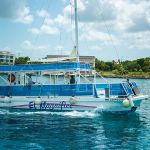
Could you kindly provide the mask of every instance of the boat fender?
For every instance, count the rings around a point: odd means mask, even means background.
[[[126,100],[123,100],[122,105],[127,108],[128,107],[130,106],[130,103],[128,99],[124,99]]]
[[[11,83],[15,82],[16,78],[17,77],[13,74],[9,74],[7,79],[9,79],[7,80]]]
[[[77,102],[76,98],[73,96],[72,97],[71,96],[69,100],[70,104],[76,104]]]
[[[4,99],[4,103],[11,103],[11,98],[9,97],[5,97]]]
[[[133,102],[131,94],[129,97],[128,95],[128,99],[130,103],[131,108],[132,107],[134,107],[134,103]]]
[[[37,98],[36,98],[34,102],[36,106],[37,105],[40,105],[41,103],[42,102],[40,97],[39,97]]]

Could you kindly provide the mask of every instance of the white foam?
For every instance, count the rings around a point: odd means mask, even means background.
[[[87,111],[82,112],[76,111],[72,111],[70,112],[64,112],[63,114],[64,116],[77,117],[94,117],[97,115],[93,112]]]
[[[95,117],[97,115],[96,111],[84,111],[82,112],[78,111],[62,112],[55,112],[43,111],[39,111],[31,112],[33,111],[28,112],[24,111],[11,111],[3,109],[4,110],[0,110],[0,114],[5,115],[5,114],[10,115],[15,115],[19,116],[26,115],[57,115],[61,116],[74,117],[82,117],[80,118],[89,117]]]

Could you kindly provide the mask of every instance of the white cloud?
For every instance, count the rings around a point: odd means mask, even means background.
[[[55,22],[58,24],[60,24],[58,25],[66,29],[66,31],[70,31],[72,27],[71,26],[71,20],[69,18],[59,14],[55,19]]]
[[[30,9],[26,7],[21,11],[20,10],[20,15],[18,15],[18,17],[14,20],[17,22],[24,23],[25,24],[29,24],[33,22],[33,17],[30,13]]]
[[[62,45],[58,45],[53,49],[57,50],[61,50],[60,51],[64,49],[64,46]]]
[[[101,42],[109,41],[113,40],[114,43],[118,43],[118,39],[113,35],[109,35],[108,33],[103,32],[93,29],[92,25],[91,27],[86,27],[84,26],[83,32],[80,37],[80,40],[85,41],[83,40],[92,41],[100,41],[98,42],[102,41]]]
[[[44,21],[44,22],[40,28],[33,28],[29,29],[30,32],[34,34],[46,34],[53,35],[58,33],[59,31],[59,30],[56,26],[55,22],[50,18],[46,18]]]
[[[28,7],[26,7],[25,0],[10,0],[12,1],[8,0],[1,0],[0,3],[0,17],[2,18],[6,18],[12,20],[16,22],[24,23],[25,24],[29,24],[33,22],[33,17],[30,13],[30,8]]]
[[[29,29],[30,32],[34,34],[45,34],[54,35],[58,33],[59,32],[59,28],[58,30],[57,25],[54,19],[51,18],[49,14],[46,10],[42,9],[42,10],[37,11],[37,16],[43,18],[44,20],[43,24],[39,27],[34,27]]]
[[[129,0],[123,1],[125,0],[105,0],[101,1],[95,0],[89,1],[91,0],[78,0],[78,10],[79,22],[90,23],[100,24],[101,23],[110,23],[108,24],[114,28],[112,29],[118,31],[123,32],[121,31],[130,32],[138,32],[142,31],[149,30],[150,26],[150,1],[144,1],[146,0],[141,1],[139,0],[132,2],[134,1]],[[59,14],[56,19],[59,23],[65,26],[65,24],[67,29],[68,27],[67,23],[71,16],[71,6],[67,5],[64,9],[62,14]],[[101,30],[103,29],[98,29]]]
[[[103,51],[102,47],[99,45],[91,45],[89,48],[88,54],[89,53],[91,55],[97,54],[98,55],[100,55],[98,54],[104,52]],[[94,51],[94,54],[93,53]]]
[[[49,24],[45,24],[41,26],[40,31],[41,33],[46,34],[54,34],[58,33],[58,29],[56,27],[48,25]]]
[[[145,32],[146,30],[148,31],[150,27],[150,23],[148,22],[148,18],[150,18],[149,7],[150,9],[150,2],[148,1],[142,1],[138,0],[136,1],[126,0],[128,1],[120,0],[111,0],[112,2],[112,3],[116,9],[117,19],[115,20],[116,24],[116,30],[122,31],[125,32]]]
[[[44,18],[49,17],[49,13],[45,10],[44,9],[37,11],[37,16],[42,17]]]
[[[11,51],[11,48],[7,47],[2,47],[4,48],[0,48],[0,51]]]
[[[150,35],[150,32],[149,31],[147,32],[142,32],[125,34],[122,39],[124,40],[122,41],[126,41],[126,44],[127,42],[129,48],[132,49],[150,49],[150,43],[149,45],[150,41],[150,37],[149,39]]]
[[[30,50],[37,50],[35,51],[40,50],[46,50],[47,48],[47,46],[41,45],[35,45],[30,42],[31,41],[26,40],[24,41],[23,42],[21,46],[23,49]]]
[[[129,48],[145,49],[149,48],[149,33],[145,32],[150,29],[150,1],[143,0],[143,1],[138,0],[134,1],[130,0],[105,0],[101,1],[97,0],[78,0],[78,11],[79,33],[79,39],[83,43],[83,41],[88,41],[89,48],[93,51],[98,53],[100,45],[101,47],[102,45],[105,50],[104,45],[109,44],[109,50],[113,49],[113,45],[117,46],[116,49],[126,49],[121,45],[125,45]],[[62,29],[65,34],[71,34],[71,32],[74,28],[74,8],[70,5],[65,1],[66,6],[61,13],[59,13],[55,18],[51,18],[47,11],[43,10],[37,13],[39,17],[45,18],[44,24],[39,28],[33,28],[29,30],[35,34],[58,34],[59,31],[58,28]],[[92,46],[93,42],[94,44],[99,46]],[[72,1],[72,5],[73,7],[73,0]],[[65,32],[70,32],[66,33]],[[79,44],[82,45],[84,44]]]

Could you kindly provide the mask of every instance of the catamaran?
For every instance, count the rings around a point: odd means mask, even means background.
[[[134,112],[140,105],[143,100],[148,98],[148,96],[141,94],[139,89],[136,83],[127,81],[119,83],[110,83],[94,70],[92,70],[89,64],[82,64],[79,62],[78,43],[77,1],[74,0],[75,20],[75,35],[76,43],[74,48],[71,54],[71,57],[76,56],[70,61],[63,61],[51,63],[43,64],[11,65],[13,66],[0,66],[0,77],[4,84],[0,84],[0,108],[9,109],[20,109],[32,111],[38,111],[42,110],[47,111],[99,111],[117,113],[125,113]],[[47,83],[42,83],[41,77],[38,82],[38,78],[42,76],[46,72],[49,76],[46,77],[49,78]],[[88,78],[83,72],[87,74],[93,75],[93,81],[89,80]],[[104,83],[97,80],[98,74],[103,79]],[[61,81],[63,82],[59,83],[59,78],[61,74]],[[32,77],[36,80],[33,83]]]

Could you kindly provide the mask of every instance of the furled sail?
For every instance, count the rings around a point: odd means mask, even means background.
[[[77,50],[75,46],[74,47],[72,51],[69,56],[69,59],[72,59],[77,58]]]

